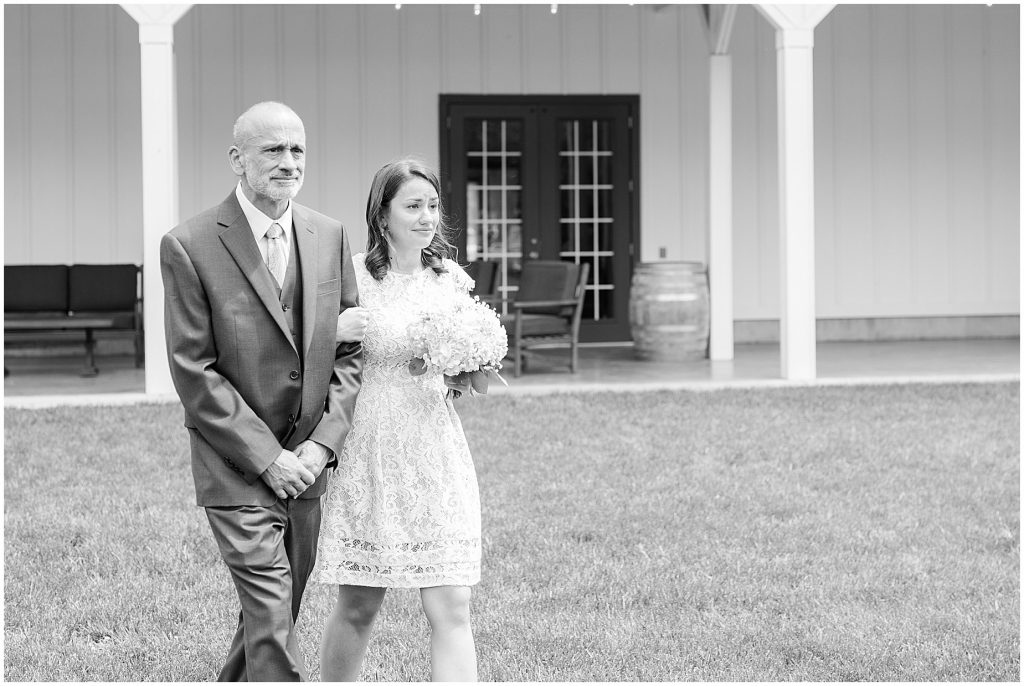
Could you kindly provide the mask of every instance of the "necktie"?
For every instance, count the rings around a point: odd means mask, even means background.
[[[279,223],[273,223],[266,233],[268,240],[268,256],[267,263],[270,271],[280,287],[283,287],[287,265],[287,260],[283,235],[283,230]]]

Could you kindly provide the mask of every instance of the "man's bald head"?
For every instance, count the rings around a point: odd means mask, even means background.
[[[283,122],[298,123],[299,127],[304,128],[298,115],[289,107],[283,103],[272,101],[263,101],[252,106],[238,117],[233,128],[233,144],[241,149],[246,142],[260,131]]]

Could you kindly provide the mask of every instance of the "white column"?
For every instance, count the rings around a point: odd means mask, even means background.
[[[728,361],[734,358],[733,250],[732,246],[733,222],[732,117],[732,70],[731,57],[728,53],[736,11],[736,5],[700,5],[709,46],[709,138],[708,178],[709,182],[709,215],[707,243],[708,276],[710,297],[709,310],[710,325],[709,356],[712,361]]]
[[[708,275],[710,299],[710,360],[715,361],[733,360],[734,355],[732,213],[732,107],[731,103],[732,75],[731,55],[713,53],[710,57],[709,176]]]
[[[816,341],[814,213],[813,100],[812,62],[813,30],[791,30],[777,31],[778,109],[779,135],[780,248],[781,304],[780,332],[782,377],[788,379],[814,379],[816,375]]]
[[[173,46],[173,25],[192,5],[122,5],[124,9],[139,23],[139,37],[141,49],[141,88],[143,203],[143,280],[145,343],[145,390],[147,394],[169,394],[174,392],[167,359],[164,337],[164,296],[159,264],[159,246],[162,236],[178,223],[178,165],[175,76]]]
[[[758,10],[776,27],[779,172],[781,310],[780,314],[781,376],[786,379],[807,380],[816,378],[816,329],[814,255],[813,73],[812,56],[814,27],[832,10],[833,5],[759,5]]]

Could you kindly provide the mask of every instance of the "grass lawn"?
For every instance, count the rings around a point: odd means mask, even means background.
[[[519,397],[506,395],[458,401],[476,463],[483,506],[483,581],[475,588],[473,606],[480,679],[494,681],[1018,681],[1020,676],[1020,412],[1018,384],[953,384]],[[177,405],[5,411],[4,679],[10,681],[205,681],[216,677],[237,619],[237,598],[200,509],[195,507],[185,434]],[[370,648],[362,678],[381,681],[428,680],[427,628],[415,590],[389,591]],[[307,594],[298,630],[312,676],[317,677],[318,638],[334,592],[315,584]]]

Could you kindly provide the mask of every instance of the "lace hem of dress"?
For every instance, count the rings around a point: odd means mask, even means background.
[[[408,565],[387,565],[365,564],[349,561],[340,561],[321,566],[316,575],[318,583],[380,587],[425,588],[435,586],[466,586],[478,584],[480,580],[480,561],[453,562],[433,565],[414,564]]]
[[[451,539],[435,541],[415,542],[408,542],[392,544],[383,544],[355,538],[341,538],[337,543],[336,548],[355,550],[380,554],[418,553],[432,551],[449,551],[453,549],[460,549],[470,551],[477,549],[480,543],[479,539]]]
[[[467,563],[479,564],[481,556],[480,538],[440,538],[432,541],[380,544],[342,535],[336,538],[322,533],[318,556],[321,567],[332,565],[351,565],[371,567],[383,570],[394,569],[438,568],[457,567]]]

